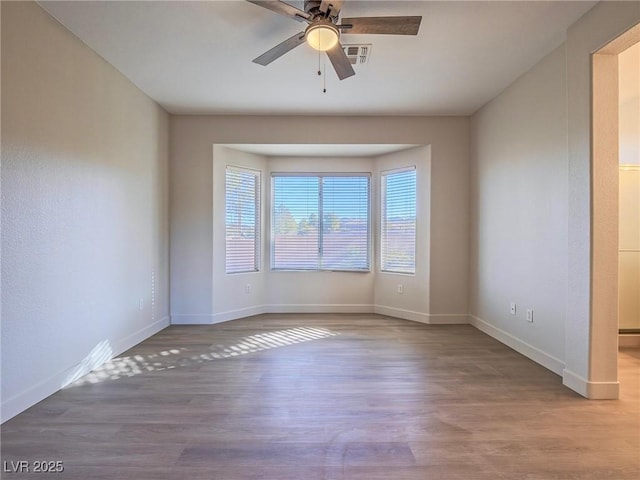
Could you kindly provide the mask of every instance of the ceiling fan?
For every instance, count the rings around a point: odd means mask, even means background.
[[[304,0],[304,11],[284,2],[277,0],[246,0],[252,3],[298,21],[309,24],[305,30],[294,35],[253,60],[254,63],[266,66],[289,51],[306,42],[314,49],[326,52],[340,80],[353,76],[355,72],[340,42],[340,36],[350,34],[380,34],[403,35],[417,35],[422,17],[418,16],[373,17],[339,18],[340,13],[344,0]]]

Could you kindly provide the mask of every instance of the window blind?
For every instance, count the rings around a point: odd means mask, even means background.
[[[404,169],[387,171],[381,174],[381,270],[388,272],[415,274],[416,226],[416,171],[414,167]]]
[[[239,273],[259,271],[260,231],[260,172],[237,167],[227,166],[226,171],[226,190],[225,194],[226,202],[226,273]]]
[[[272,217],[272,268],[276,270],[320,270],[369,271],[370,267],[370,179],[369,175],[351,175],[347,174],[299,175],[274,174],[272,181],[273,188]]]

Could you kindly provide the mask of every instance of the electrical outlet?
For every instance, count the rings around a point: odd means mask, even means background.
[[[533,322],[533,309],[527,309],[526,314],[526,320],[529,322]]]
[[[144,308],[144,299],[142,298],[140,298],[138,304],[138,309],[142,311]]]
[[[252,288],[251,284],[246,284],[245,287],[245,292],[246,294],[250,294],[252,290]]]
[[[403,284],[398,284],[397,287],[397,292],[398,294],[402,294],[404,293],[404,289]]]
[[[516,307],[517,307],[515,302],[511,302],[510,305],[510,314],[512,315],[516,315]]]

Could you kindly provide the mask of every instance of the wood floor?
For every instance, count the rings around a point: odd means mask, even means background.
[[[636,480],[640,478],[640,351],[620,352],[622,395],[619,401],[587,401],[563,386],[559,377],[468,325],[431,326],[374,315],[265,315],[212,326],[171,326],[103,367],[2,425],[3,479],[124,479],[139,480],[190,479],[225,480],[265,479],[280,480],[507,480]],[[32,470],[36,461],[63,461],[63,473],[9,473],[23,459]]]

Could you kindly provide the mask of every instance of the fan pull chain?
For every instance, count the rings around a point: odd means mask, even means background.
[[[323,93],[326,93],[326,56],[323,63],[321,61],[321,52],[319,49],[318,54],[318,70],[317,72],[318,76],[323,76]]]
[[[325,56],[324,63],[324,68],[323,85],[323,93],[326,93],[326,58]]]
[[[326,56],[323,63],[323,67],[321,70],[321,49],[318,49],[318,72],[317,72],[319,76],[323,76],[323,93],[326,93]],[[321,36],[319,39],[319,45],[321,45]],[[324,71],[324,76],[323,74]]]

